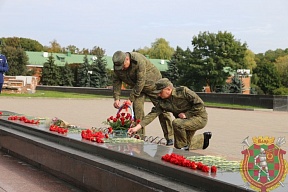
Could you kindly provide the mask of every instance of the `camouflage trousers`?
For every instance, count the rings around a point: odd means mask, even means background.
[[[205,127],[207,123],[207,117],[195,116],[194,116],[187,119],[183,119],[179,118],[174,119],[172,123],[174,131],[174,136],[175,140],[174,147],[177,148],[181,148],[185,146],[189,145],[189,149],[203,149],[204,140],[204,136],[203,134],[199,134],[195,135],[196,131]]]
[[[144,103],[147,96],[149,97],[154,106],[157,104],[158,100],[157,101],[158,94],[155,94],[151,92],[149,93],[143,93],[143,92],[139,95],[141,96],[136,97],[133,103],[133,108],[134,114],[136,119],[140,119],[141,121],[143,119],[145,115],[144,112]],[[173,135],[174,135],[172,126],[172,122],[170,113],[166,112],[164,113],[163,113],[158,116],[163,133],[166,140],[171,139],[173,139]],[[144,135],[145,135],[145,127],[144,127],[137,132]]]

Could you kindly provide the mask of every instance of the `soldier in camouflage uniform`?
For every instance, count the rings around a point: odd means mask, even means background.
[[[211,138],[212,134],[211,132],[206,132],[202,134],[194,135],[196,131],[205,127],[207,123],[208,117],[204,104],[200,97],[194,92],[188,88],[183,86],[176,88],[174,88],[172,83],[166,78],[163,78],[156,82],[156,89],[154,92],[159,94],[160,98],[158,104],[152,108],[151,112],[147,115],[144,118],[138,125],[134,127],[129,129],[128,132],[136,132],[142,127],[147,125],[153,121],[158,115],[164,112],[172,112],[175,118],[172,123],[174,130],[175,148],[186,150],[193,149],[204,149],[208,147],[209,143],[209,139]]]
[[[155,106],[158,101],[157,98],[159,94],[152,92],[156,89],[155,82],[163,77],[160,72],[146,57],[139,53],[135,52],[129,52],[125,53],[121,51],[116,51],[113,56],[114,69],[113,86],[114,107],[120,109],[120,98],[122,81],[133,88],[130,95],[129,100],[125,101],[129,104],[133,103],[133,109],[135,113],[135,118],[142,120],[144,117],[144,102],[147,95]],[[173,134],[172,123],[171,118],[169,113],[159,113],[159,119],[164,135],[164,136],[167,141],[167,145],[173,145]],[[143,129],[141,133],[145,134],[145,129]]]

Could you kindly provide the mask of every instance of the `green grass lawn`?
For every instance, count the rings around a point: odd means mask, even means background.
[[[1,93],[1,96],[21,97],[42,97],[59,98],[112,98],[112,95],[110,96],[99,95],[89,94],[73,93],[69,92],[65,92],[51,91],[37,90],[36,93],[32,94],[15,94]]]
[[[76,93],[66,92],[51,91],[37,90],[36,93],[32,94],[15,94],[1,93],[1,96],[22,97],[41,97],[60,98],[112,98],[112,95],[110,96],[101,95],[87,94]],[[205,102],[205,105],[208,106],[226,107],[237,108],[247,108],[262,109],[266,109],[264,108],[251,106],[233,105],[218,103],[211,103]],[[127,99],[129,98],[127,97],[123,97]],[[149,101],[149,99],[146,100]]]

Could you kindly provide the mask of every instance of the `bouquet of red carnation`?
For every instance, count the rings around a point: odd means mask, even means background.
[[[113,130],[127,130],[131,127],[133,127],[140,123],[140,120],[135,120],[131,118],[133,118],[131,114],[129,113],[119,113],[114,117],[112,116],[106,119],[108,120],[102,123],[109,125]]]
[[[117,113],[115,117],[111,116],[105,121],[102,123],[109,125],[109,133],[113,132],[111,131],[114,130],[127,130],[130,128],[135,126],[140,123],[140,120],[138,120],[134,119],[134,115],[133,110],[130,105],[125,104],[121,106]],[[131,112],[131,113],[128,112],[127,108],[130,108]],[[122,112],[123,109],[125,109],[125,112]]]

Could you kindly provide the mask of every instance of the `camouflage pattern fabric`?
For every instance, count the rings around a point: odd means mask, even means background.
[[[143,126],[145,126],[152,122],[157,116],[164,112],[172,112],[176,119],[173,120],[172,125],[173,126],[175,142],[174,145],[177,148],[181,148],[188,145],[190,149],[203,149],[204,138],[203,134],[198,135],[194,135],[196,131],[205,127],[207,123],[208,119],[208,115],[205,108],[204,103],[200,97],[194,92],[188,88],[181,86],[183,87],[173,88],[172,94],[169,98],[165,99],[159,99],[157,106],[153,107],[151,111],[148,115],[144,117],[140,124]],[[187,119],[182,119],[177,116],[181,113],[185,113]]]
[[[129,52],[130,56],[130,67],[126,70],[114,70],[113,85],[113,96],[115,100],[120,100],[122,82],[123,82],[132,87],[133,87],[129,98],[133,104],[133,109],[135,114],[135,118],[142,120],[144,117],[144,102],[146,97],[150,97],[149,98],[155,106],[158,101],[157,99],[158,95],[151,92],[156,89],[155,82],[162,78],[162,76],[160,72],[146,57],[139,53],[135,52]],[[163,114],[159,114],[159,119],[164,135],[165,139],[173,139],[173,132],[171,118],[169,113],[165,113]],[[145,136],[145,126],[143,129],[139,130],[138,133],[143,133]]]

